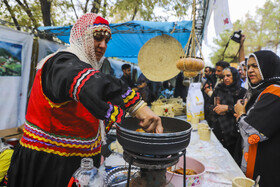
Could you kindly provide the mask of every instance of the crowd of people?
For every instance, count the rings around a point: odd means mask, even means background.
[[[97,168],[100,163],[100,152],[104,133],[109,131],[113,123],[119,123],[123,120],[126,113],[139,119],[139,125],[148,132],[162,133],[163,129],[160,118],[153,113],[148,106],[161,95],[168,97],[182,97],[185,102],[188,93],[182,72],[172,81],[168,80],[162,83],[150,81],[142,74],[135,81],[131,75],[131,65],[127,64],[122,65],[123,76],[119,79],[106,73],[102,73],[102,59],[111,36],[111,32],[108,21],[103,18],[92,13],[86,13],[73,26],[70,37],[70,45],[67,49],[50,55],[40,62],[28,104],[23,137],[14,152],[8,174],[8,187],[25,186],[66,186],[72,175],[79,166],[82,157],[92,157]],[[250,54],[246,60],[242,52],[238,68],[231,67],[229,63],[224,61],[217,62],[215,68],[208,66],[204,68],[204,76],[202,80],[202,91],[204,99],[204,107],[205,117],[217,138],[235,159],[247,177],[254,179],[259,175],[261,176],[260,186],[278,186],[277,178],[280,172],[277,166],[280,166],[280,150],[276,148],[280,141],[280,58],[274,53],[267,50],[262,50]],[[240,50],[244,50],[244,36],[242,36]]]
[[[240,43],[240,49],[239,62],[237,67],[232,67],[227,61],[220,61],[215,64],[215,68],[207,66],[204,69],[204,75],[201,81],[202,85],[202,92],[204,99],[204,108],[205,118],[212,129],[214,134],[221,143],[230,153],[247,177],[255,180],[257,176],[261,176],[260,186],[277,186],[277,177],[280,173],[275,166],[279,166],[280,151],[275,149],[280,140],[279,134],[280,132],[279,119],[280,115],[280,62],[279,57],[274,52],[267,50],[263,50],[252,53],[246,59],[244,53],[244,45],[245,37],[243,34]],[[185,79],[182,72],[176,76],[176,83],[174,87],[171,86],[170,81],[166,81],[162,83],[161,90],[174,90],[172,97],[182,97],[186,103],[188,89],[188,85],[184,83]],[[138,84],[146,82],[145,86],[139,90],[143,97],[152,90],[148,86],[150,81],[141,73]],[[160,95],[158,91],[156,98]]]
[[[247,177],[254,179],[259,175],[261,175],[260,186],[277,186],[277,177],[280,173],[274,165],[279,166],[280,151],[274,149],[280,141],[280,127],[278,124],[280,120],[280,62],[279,57],[274,52],[267,50],[263,50],[252,53],[246,59],[244,53],[244,45],[245,37],[243,34],[240,43],[240,49],[239,62],[237,67],[232,67],[227,61],[220,61],[215,64],[215,68],[208,66],[204,67],[204,75],[201,81],[202,86],[201,90],[204,98],[204,108],[205,118],[212,129],[214,134],[221,143],[230,153]],[[158,87],[164,97],[182,97],[186,103],[188,89],[188,85],[184,84],[185,79],[182,72],[176,76],[176,83],[173,87],[170,80],[164,82]],[[138,79],[137,85],[126,82],[139,91],[143,98],[148,99],[148,95],[152,92],[151,82],[142,73]],[[153,100],[161,96],[159,90]],[[125,70],[122,79],[126,75]],[[168,91],[174,90],[173,93]]]
[[[205,81],[202,90],[205,100],[205,118],[220,142],[230,153],[247,177],[255,180],[259,175],[261,179],[259,183],[260,186],[278,186],[277,178],[280,172],[277,168],[280,164],[279,160],[280,156],[280,151],[276,148],[280,141],[280,128],[279,124],[280,116],[280,57],[273,52],[268,50],[261,50],[250,54],[247,59],[243,58],[237,69],[229,66],[228,62],[216,62],[216,72],[210,67],[205,67]],[[214,71],[216,76],[210,76],[214,74]]]
[[[280,151],[275,148],[280,141],[280,127],[278,124],[280,120],[280,57],[271,51],[263,50],[251,53],[247,59],[241,51],[240,56],[244,56],[238,60],[240,60],[238,67],[232,67],[227,61],[220,61],[215,64],[215,68],[208,66],[204,67],[204,76],[200,81],[202,85],[201,91],[204,98],[204,108],[205,118],[217,138],[221,143],[230,153],[247,177],[254,179],[259,175],[261,175],[260,186],[275,186],[277,183],[277,177],[280,173],[274,165],[279,165]],[[138,77],[138,82],[133,82],[131,78],[131,68],[129,64],[124,64],[122,78],[127,85],[132,88],[139,91],[143,99],[150,104],[160,96],[169,97],[179,97],[183,98],[185,102],[188,92],[188,85],[184,83],[185,79],[182,72],[175,77],[176,82],[173,86],[170,80],[158,84],[156,92],[154,82],[150,81],[142,74]],[[243,35],[240,49],[244,50],[243,44],[245,39]],[[151,99],[151,93],[155,93],[152,101]]]

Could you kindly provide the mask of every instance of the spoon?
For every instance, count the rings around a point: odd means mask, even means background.
[[[255,180],[255,184],[254,187],[258,187],[258,184],[260,179],[260,175],[259,174]]]

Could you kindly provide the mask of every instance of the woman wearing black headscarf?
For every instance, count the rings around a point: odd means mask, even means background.
[[[243,98],[247,90],[241,87],[240,76],[237,70],[232,67],[228,67],[223,70],[224,78],[222,83],[218,84],[213,93],[210,100],[210,105],[207,109],[209,113],[208,122],[213,131],[217,138],[228,151],[233,155],[238,135],[236,124],[236,121],[234,115],[234,106],[239,99]],[[216,103],[214,103],[214,100],[220,100]]]
[[[248,102],[245,100],[244,106],[239,100],[235,107],[236,117],[238,121],[238,125],[242,138],[242,149],[243,154],[242,158],[241,169],[245,172],[247,177],[254,179],[260,174],[260,187],[270,187],[279,186],[280,166],[280,151],[279,147],[280,143],[280,57],[271,51],[264,50],[255,52],[249,55],[247,69],[248,70],[247,75],[249,79],[249,84],[252,94]]]

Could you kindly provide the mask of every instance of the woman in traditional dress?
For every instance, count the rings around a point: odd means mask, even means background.
[[[125,86],[124,82],[109,75],[103,74],[99,70],[102,64],[102,59],[111,36],[111,31],[108,21],[103,18],[92,13],[87,13],[78,19],[71,30],[70,39],[70,46],[65,50],[57,52],[48,56],[39,64],[38,69],[33,85],[28,105],[23,136],[20,141],[20,145],[16,148],[13,155],[8,173],[8,187],[66,187],[73,173],[79,168],[82,157],[93,157],[95,167],[99,167],[100,161],[101,143],[105,135],[105,131],[108,132],[113,123],[120,123],[127,112],[139,119],[140,119],[140,125],[147,131],[160,133],[163,131],[160,118],[153,113],[142,99],[139,93]]]

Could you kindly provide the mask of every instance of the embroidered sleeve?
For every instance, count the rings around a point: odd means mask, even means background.
[[[114,122],[119,123],[124,117],[126,112],[125,109],[125,105],[131,106],[138,99],[133,99],[137,94],[134,92],[128,95],[134,95],[134,97],[126,100],[128,102],[124,104],[123,94],[128,92],[123,90],[130,90],[123,85],[122,81],[109,75],[106,75],[94,69],[89,65],[79,60],[74,54],[64,52],[66,53],[59,53],[44,65],[42,76],[42,84],[44,93],[52,102],[59,103],[71,100],[82,103],[92,115],[99,119],[104,120],[107,131]]]
[[[122,95],[123,100],[125,105],[125,108],[128,109],[132,107],[141,100],[141,97],[138,91],[137,93],[134,89],[128,88],[126,92],[123,94]]]
[[[73,80],[69,92],[70,97],[77,101],[82,103],[93,115],[99,119],[104,120],[107,130],[115,122],[119,124],[124,117],[126,112],[125,111],[125,105],[122,98],[122,94],[123,86],[120,80],[113,77],[109,75],[106,75],[98,71],[91,69],[87,70],[85,69],[78,74]]]

